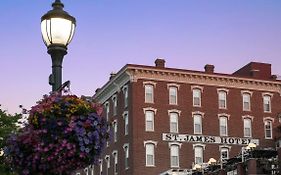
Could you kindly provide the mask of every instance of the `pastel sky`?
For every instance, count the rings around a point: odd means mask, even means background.
[[[111,72],[116,72],[127,63],[135,64],[154,65],[154,60],[159,57],[165,58],[167,67],[195,70],[202,70],[205,64],[215,64],[215,72],[226,73],[231,73],[251,61],[265,62],[272,64],[272,73],[281,75],[281,0],[275,0],[133,0],[62,0],[65,5],[65,10],[77,18],[77,26],[75,36],[68,49],[68,53],[65,57],[63,65],[63,81],[71,80],[71,93],[79,95],[93,95],[96,89],[106,83]],[[52,0],[2,0],[0,4],[0,36],[1,40],[0,55],[1,63],[0,74],[1,78],[0,95],[1,108],[11,113],[19,112],[19,103],[28,109],[44,95],[51,91],[51,87],[48,83],[48,77],[51,72],[51,60],[41,39],[40,26],[40,17],[51,9]]]

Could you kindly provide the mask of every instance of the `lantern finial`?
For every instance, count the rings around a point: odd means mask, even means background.
[[[63,9],[64,5],[60,0],[56,0],[52,5],[53,8],[56,9]]]

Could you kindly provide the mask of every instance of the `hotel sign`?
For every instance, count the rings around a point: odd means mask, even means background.
[[[215,136],[197,135],[181,134],[167,133],[163,133],[162,135],[162,139],[165,141],[187,142],[196,143],[215,144],[219,144],[236,145],[247,145],[250,143],[254,143],[257,145],[259,145],[259,139],[244,138],[234,137],[227,137]]]

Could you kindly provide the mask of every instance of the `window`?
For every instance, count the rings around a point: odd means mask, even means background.
[[[118,155],[117,151],[115,151],[112,153],[114,162],[114,168],[113,166],[114,170],[114,174],[117,174],[118,172]]]
[[[89,175],[89,172],[88,167],[83,169],[85,170],[84,171],[85,175]]]
[[[218,92],[219,94],[219,109],[226,109],[227,107],[226,102],[227,104],[226,99],[227,92],[226,91],[222,91],[222,90]]]
[[[95,172],[94,168],[95,170],[95,165],[93,164],[89,166],[89,172],[91,172],[91,175],[92,175],[96,174],[93,172]]]
[[[109,175],[110,163],[110,156],[106,155],[108,156],[105,156],[106,164],[107,169],[106,174]]]
[[[243,111],[250,111],[250,97],[251,97],[249,93],[243,93],[243,97],[242,95],[243,99]]]
[[[126,87],[123,87],[124,101],[124,107],[127,107],[128,105],[128,86],[124,86]]]
[[[196,146],[195,145],[194,150],[195,164],[202,164],[203,162],[203,147],[201,146]]]
[[[227,122],[228,118],[224,116],[223,117],[219,117],[220,132],[220,136],[227,136],[228,134]]]
[[[171,155],[170,159],[171,167],[179,167],[179,146],[174,144],[175,145],[171,145],[170,148],[170,157]]]
[[[178,113],[173,112],[171,113],[170,114],[170,132],[174,133],[178,133]]]
[[[107,122],[109,119],[109,112],[110,108],[109,107],[109,103],[107,103],[109,102],[105,103],[106,117]]]
[[[267,120],[265,121],[264,122],[265,136],[266,139],[272,139],[272,121],[271,120]]]
[[[154,86],[152,85],[145,85],[145,102],[148,103],[153,103],[154,101],[154,93],[153,95],[154,91],[153,93],[154,89]]]
[[[225,163],[228,158],[229,160],[229,149],[227,148],[221,148],[220,153],[220,158],[222,163]]]
[[[125,135],[128,135],[129,129],[128,115],[128,114],[127,110],[126,113],[125,111],[123,115],[124,117],[124,124],[125,122],[124,127],[124,131]]]
[[[103,161],[101,159],[99,162],[99,167],[100,175],[104,174],[103,173]]]
[[[264,112],[271,112],[271,96],[267,95],[265,95],[264,94],[263,99]]]
[[[117,96],[115,96],[117,95],[113,96],[112,100],[113,102],[113,114],[114,116],[117,115]]]
[[[154,131],[154,111],[145,111],[145,119],[146,123],[145,121],[146,125],[145,123],[145,129],[146,127],[145,131]]]
[[[201,105],[201,90],[199,89],[193,89],[193,106],[200,107]]]
[[[169,104],[173,105],[177,105],[177,87],[169,87]]]
[[[125,169],[128,169],[129,167],[129,144],[124,144],[123,148],[125,153]]]
[[[251,137],[252,135],[252,130],[251,127],[252,129],[251,123],[251,119],[247,118],[245,118],[244,121],[244,137]]]
[[[146,147],[146,166],[154,166],[155,164],[155,159],[154,155],[155,157],[154,151],[155,149],[155,145],[152,143],[148,143],[144,146]]]
[[[194,134],[202,134],[202,116],[197,114],[195,115],[193,115],[194,121]]]
[[[114,136],[113,134],[114,138],[114,142],[117,142],[117,120],[114,120],[113,124]]]

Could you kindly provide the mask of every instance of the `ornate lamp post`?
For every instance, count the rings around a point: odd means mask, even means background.
[[[62,66],[63,58],[67,53],[67,46],[71,41],[73,37],[76,25],[76,21],[74,17],[73,17],[63,10],[64,5],[62,4],[60,0],[56,0],[52,5],[53,9],[49,11],[41,17],[41,31],[43,40],[48,49],[47,53],[51,55],[52,61],[52,73],[49,78],[49,84],[52,85],[52,92],[57,91],[62,84]]]

